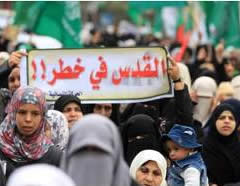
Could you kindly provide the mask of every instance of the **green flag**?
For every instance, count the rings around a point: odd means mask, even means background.
[[[212,1],[214,2],[201,2],[201,5],[204,11],[206,16],[207,26],[209,37],[211,39],[212,43],[216,44],[220,42],[221,39],[224,39],[226,47],[227,46],[234,46],[239,48],[240,46],[240,37],[239,10],[239,2],[228,2],[224,1],[222,2],[216,1]]]
[[[185,1],[129,1],[128,4],[128,14],[130,18],[134,24],[139,25],[145,24],[149,22],[146,17],[143,16],[144,12],[150,10],[154,11],[154,17],[152,21],[152,26],[153,32],[158,32],[163,29],[163,24],[162,20],[161,13],[163,7],[170,7],[168,6],[175,7],[179,7],[177,8],[183,7],[187,5],[187,2]]]
[[[45,35],[50,36],[58,40],[62,43],[64,48],[78,48],[82,47],[80,37],[81,25],[81,21],[80,2],[74,1],[48,2],[42,1],[32,2],[28,2],[20,1],[15,4],[16,15],[14,19],[14,23],[18,25],[22,25],[26,28],[30,29],[33,32],[40,35]]]

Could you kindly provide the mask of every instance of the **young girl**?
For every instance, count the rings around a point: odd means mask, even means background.
[[[53,146],[52,139],[46,136],[45,130],[47,125],[47,121],[45,117],[45,114],[47,110],[45,99],[45,96],[41,90],[37,88],[27,87],[25,88],[18,88],[15,92],[11,100],[8,111],[9,112],[5,119],[0,126],[0,159],[2,168],[7,178],[12,173],[14,169],[26,165],[36,163],[47,163],[52,164],[57,166],[60,160],[61,152]]]
[[[175,124],[168,134],[163,136],[163,141],[167,148],[169,158],[172,163],[169,169],[167,181],[169,186],[188,186],[192,185],[197,186],[204,186],[208,185],[208,181],[205,164],[202,159],[201,155],[198,151],[201,145],[197,143],[196,133],[193,128],[181,125]]]

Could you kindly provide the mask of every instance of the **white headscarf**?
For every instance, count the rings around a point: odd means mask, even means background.
[[[30,165],[22,167],[13,172],[13,173],[10,177],[7,183],[7,186],[76,186],[72,179],[60,169],[54,166],[46,164],[33,164],[35,165]]]
[[[204,127],[211,114],[211,110],[213,102],[213,98],[209,97],[198,97],[198,101],[197,105],[194,106],[193,113],[193,118],[201,122],[202,123],[202,127]]]
[[[130,168],[130,174],[132,177],[132,178],[136,180],[136,173],[139,168],[145,163],[151,160],[156,162],[161,171],[162,177],[163,179],[160,185],[158,186],[167,186],[166,179],[167,164],[166,160],[163,156],[162,154],[157,151],[153,150],[144,150],[140,152],[135,156],[135,157],[132,162]]]

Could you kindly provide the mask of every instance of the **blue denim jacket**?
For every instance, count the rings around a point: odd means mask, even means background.
[[[185,159],[181,160],[174,161],[171,167],[169,168],[168,173],[168,179],[167,177],[168,186],[185,186],[184,179],[179,175],[188,168],[193,167],[199,170],[201,174],[200,181],[200,185],[203,186],[208,185],[208,181],[206,167],[202,158],[200,152],[198,152],[186,157]]]

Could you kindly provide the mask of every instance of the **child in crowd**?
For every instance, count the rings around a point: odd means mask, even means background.
[[[162,140],[166,147],[168,154],[168,156],[171,161],[171,166],[169,167],[168,174],[167,178],[168,186],[176,186],[174,185],[183,186],[204,186],[208,185],[208,180],[207,176],[206,167],[199,151],[201,149],[201,145],[197,143],[196,133],[193,128],[177,124],[175,124],[173,128],[170,130],[168,134],[163,136]]]

